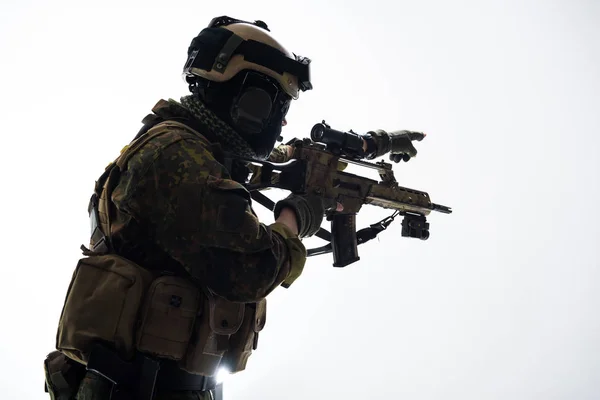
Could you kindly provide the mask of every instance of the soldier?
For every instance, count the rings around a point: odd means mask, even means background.
[[[76,266],[61,314],[54,351],[45,359],[46,388],[52,399],[106,400],[111,399],[212,399],[218,370],[223,367],[234,373],[244,370],[249,356],[257,348],[259,332],[265,327],[266,297],[278,286],[288,287],[302,274],[307,252],[300,239],[317,233],[327,208],[344,209],[341,204],[324,204],[320,197],[291,195],[274,205],[275,222],[267,226],[259,221],[252,207],[250,194],[244,185],[250,172],[246,162],[232,160],[227,155],[283,162],[291,157],[288,145],[275,148],[290,104],[301,92],[312,89],[309,77],[309,60],[289,52],[271,36],[264,21],[247,22],[223,16],[215,19],[192,40],[183,72],[191,93],[179,102],[160,100],[145,119],[140,132],[98,179],[88,209],[93,229],[89,247],[82,246],[84,256]],[[364,137],[363,151],[370,159],[390,152],[395,163],[417,154],[405,132],[374,131]]]
[[[292,195],[276,204],[274,224],[261,224],[252,208],[250,194],[242,184],[248,173],[242,164],[225,165],[223,151],[239,156],[283,162],[289,158],[287,146],[275,147],[291,102],[303,91],[310,90],[309,60],[292,54],[271,36],[265,22],[247,22],[227,17],[214,18],[191,43],[183,73],[192,93],[178,101],[159,101],[143,122],[145,126],[98,180],[89,206],[93,235],[76,269],[67,294],[57,333],[57,350],[45,360],[46,388],[53,399],[212,399],[216,373],[223,365],[233,372],[244,370],[249,355],[256,346],[266,315],[266,296],[279,286],[288,287],[302,274],[307,252],[299,238],[313,235],[321,225],[325,209],[320,199]]]

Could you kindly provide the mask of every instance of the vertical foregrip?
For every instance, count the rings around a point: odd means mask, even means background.
[[[353,213],[349,214],[335,214],[330,217],[331,223],[331,242],[333,254],[333,267],[344,267],[359,260],[357,245],[356,226],[356,214]]]

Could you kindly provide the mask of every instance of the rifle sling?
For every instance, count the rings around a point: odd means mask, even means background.
[[[386,229],[389,225],[399,213],[397,210],[392,216],[387,217],[380,221],[358,231],[357,232],[357,244],[362,244],[376,237],[381,232]],[[331,239],[331,233],[327,230],[321,227],[315,235],[320,238],[330,243],[320,247],[307,250],[307,256],[311,256],[325,254],[332,252]],[[253,190],[251,193],[252,199],[271,211],[274,211],[275,203],[265,195],[257,190]]]

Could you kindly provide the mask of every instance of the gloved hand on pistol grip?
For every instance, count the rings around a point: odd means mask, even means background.
[[[322,197],[314,195],[299,195],[291,194],[286,198],[276,203],[274,210],[275,219],[278,219],[280,213],[283,208],[289,208],[293,210],[296,216],[299,231],[298,236],[302,238],[314,235],[320,228],[324,217],[325,209],[323,202]]]
[[[414,140],[420,141],[426,136],[424,133],[405,130],[387,132],[383,130],[370,131],[369,133],[374,140],[377,148],[372,158],[375,158],[390,153],[389,157],[391,161],[393,161],[397,163],[403,160],[406,162],[417,155],[417,151],[412,142]]]

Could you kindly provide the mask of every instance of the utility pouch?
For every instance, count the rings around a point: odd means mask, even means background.
[[[192,374],[198,374],[210,377],[216,375],[224,353],[228,349],[230,336],[239,330],[244,318],[244,303],[235,303],[213,295],[207,295],[205,299],[201,318],[197,319],[194,329],[194,334],[184,358],[179,364],[180,368]]]
[[[138,350],[158,356],[175,360],[179,360],[183,358],[193,332],[194,325],[197,315],[201,312],[202,292],[189,281],[177,276],[161,276],[152,283],[148,291],[143,309],[143,314],[137,337],[137,346]]]
[[[58,351],[52,351],[47,357],[44,362],[45,382],[45,390],[50,396],[51,400],[74,400],[80,384],[86,372],[85,366],[70,359]]]
[[[114,254],[94,255],[80,259],[73,275],[66,297],[59,323],[55,347],[69,357],[83,364],[87,364],[92,346],[95,341],[101,341],[114,349],[123,359],[129,359],[133,356],[135,348],[135,331],[145,293],[153,278],[151,272],[124,258]]]
[[[257,347],[258,341],[258,334],[264,327],[266,320],[266,299],[263,299],[257,303],[247,303],[245,307],[245,313],[242,325],[238,331],[229,338],[229,348],[223,357],[223,363],[231,373],[239,372],[245,369],[248,359],[252,353]]]

